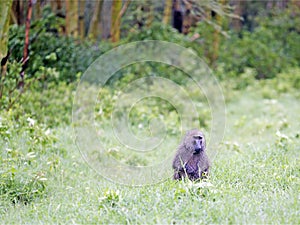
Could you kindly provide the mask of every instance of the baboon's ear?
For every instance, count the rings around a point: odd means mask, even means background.
[[[191,131],[192,130],[187,130],[185,133],[185,137],[190,135]]]
[[[184,138],[183,144],[186,151],[188,149],[187,146],[186,140]]]
[[[186,135],[183,141],[183,143],[185,150],[188,150],[188,140],[187,142]]]

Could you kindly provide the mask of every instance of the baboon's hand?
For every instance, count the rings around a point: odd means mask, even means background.
[[[179,180],[181,178],[179,173],[177,172],[174,173],[174,178],[175,180]]]
[[[187,164],[186,163],[185,168],[187,173],[190,174],[194,172],[194,168],[191,166]]]

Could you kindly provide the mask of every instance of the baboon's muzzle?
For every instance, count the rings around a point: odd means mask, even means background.
[[[200,146],[196,146],[194,154],[199,154],[202,149],[202,147]]]

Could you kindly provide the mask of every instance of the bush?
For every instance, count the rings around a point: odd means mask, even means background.
[[[257,72],[256,78],[270,78],[274,77],[279,73],[289,67],[300,65],[300,48],[299,44],[300,38],[299,34],[300,20],[298,16],[292,16],[290,11],[287,10],[282,12],[274,14],[272,17],[264,18],[257,17],[258,26],[251,32],[243,30],[239,35],[234,33],[231,34],[231,38],[226,40],[222,43],[219,60],[219,63],[223,64],[226,72],[234,71],[229,74],[236,76],[244,71],[244,68],[254,68]]]
[[[25,68],[25,72],[24,87],[19,86],[21,82],[20,74],[22,67],[21,60],[23,56],[24,34],[24,26],[11,25],[10,29],[9,48],[11,53],[7,65],[7,74],[0,79],[0,110],[6,110],[15,109],[14,116],[18,117],[26,113],[35,116],[41,123],[46,123],[50,126],[70,122],[71,109],[72,105],[72,92],[74,89],[74,83],[78,78],[96,58],[110,47],[108,43],[103,43],[104,48],[93,46],[89,43],[58,35],[60,28],[62,22],[45,7],[43,19],[32,22],[30,33],[29,58],[28,63]]]
[[[266,80],[265,81],[260,83],[261,87],[261,90],[264,98],[274,98],[274,93],[276,94],[291,93],[295,95],[297,97],[299,97],[299,93],[298,91],[300,88],[300,70],[297,66],[297,68],[291,68],[285,71],[278,74],[275,78]]]
[[[37,71],[39,71],[41,67],[50,68],[54,69],[59,72],[55,80],[62,81],[69,83],[75,81],[78,73],[84,72],[87,68],[95,59],[106,51],[111,47],[109,43],[101,43],[101,46],[94,46],[90,43],[59,35],[59,32],[62,21],[56,17],[53,13],[47,11],[47,7],[46,7],[43,18],[40,20],[34,21],[31,26],[30,33],[29,58],[27,67],[25,72],[27,77],[34,77]],[[9,48],[11,52],[10,58],[17,61],[21,61],[23,54],[24,36],[25,32],[24,30],[24,26],[11,25],[9,33]],[[51,77],[50,80],[55,78]]]

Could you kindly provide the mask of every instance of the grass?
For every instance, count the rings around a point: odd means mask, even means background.
[[[214,159],[209,182],[214,186],[204,187],[188,182],[175,182],[171,179],[156,185],[137,187],[124,186],[109,182],[100,176],[85,163],[73,142],[71,127],[62,127],[55,129],[56,136],[60,137],[56,145],[56,149],[64,149],[64,154],[58,153],[54,156],[59,156],[59,161],[51,173],[47,173],[46,190],[42,195],[36,195],[32,201],[26,204],[20,202],[12,203],[5,193],[1,195],[0,212],[0,223],[28,223],[32,224],[41,223],[135,223],[141,224],[164,223],[172,224],[229,223],[257,223],[300,224],[300,165],[299,161],[300,143],[300,102],[298,93],[286,93],[264,98],[265,90],[261,91],[252,86],[241,91],[226,90],[227,105],[227,124],[223,144],[218,148],[218,153]],[[40,160],[50,160],[44,155]],[[45,155],[50,154],[46,150]],[[45,166],[43,170],[49,167]]]

